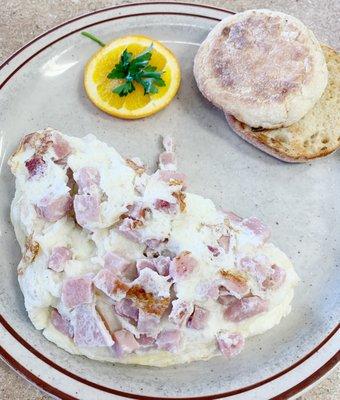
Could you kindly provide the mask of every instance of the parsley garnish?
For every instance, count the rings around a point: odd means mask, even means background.
[[[158,68],[148,65],[152,56],[153,44],[151,44],[145,51],[133,58],[133,54],[129,52],[125,49],[120,58],[120,61],[107,76],[110,79],[122,79],[126,81],[112,90],[121,97],[126,96],[135,90],[134,81],[142,85],[144,89],[144,95],[151,93],[151,94],[159,92],[157,86],[160,87],[165,86],[165,83],[161,76],[163,72],[155,70]]]
[[[165,83],[161,76],[164,71],[157,71],[157,68],[148,64],[152,57],[153,43],[147,49],[134,58],[133,59],[133,54],[125,49],[121,55],[119,63],[115,65],[111,72],[107,76],[107,78],[124,80],[125,82],[111,90],[122,98],[135,90],[134,81],[142,85],[144,89],[144,95],[156,93],[158,92],[158,87],[164,87]],[[81,34],[91,39],[103,47],[106,45],[99,39],[93,35],[87,32],[81,32]]]

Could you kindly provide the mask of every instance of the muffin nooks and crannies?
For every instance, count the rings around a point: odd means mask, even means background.
[[[318,158],[327,156],[337,150],[340,146],[340,118],[339,114],[340,90],[340,55],[334,50],[322,44],[322,47],[326,60],[329,73],[328,86],[320,99],[314,106],[302,119],[288,127],[283,127],[275,129],[255,129],[239,121],[231,115],[226,113],[226,119],[232,130],[245,140],[257,147],[261,150],[283,161],[290,162],[306,162]]]
[[[252,127],[273,128],[288,126],[298,121],[311,110],[326,89],[328,74],[325,59],[320,45],[312,32],[299,20],[283,13],[266,10],[250,10],[224,19],[214,27],[202,44],[195,58],[194,73],[199,89],[206,98],[226,113],[232,115],[238,120]]]

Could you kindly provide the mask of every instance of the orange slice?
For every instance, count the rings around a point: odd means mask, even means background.
[[[159,111],[168,105],[175,95],[179,87],[181,75],[179,64],[173,53],[159,42],[148,37],[139,35],[135,36],[128,36],[116,39],[101,49],[90,59],[85,68],[84,83],[86,92],[91,101],[99,108],[109,114],[118,117],[126,119],[137,119],[151,115]],[[133,82],[136,90],[129,94],[125,97],[121,97],[111,91],[117,86],[124,82],[118,79],[111,79],[107,78],[108,74],[119,61],[121,55],[125,49],[132,53],[134,57],[139,54],[151,45],[153,44],[152,56],[149,64],[156,67],[158,71],[163,71],[162,77],[166,85],[163,87],[158,87],[158,93],[144,95],[144,89],[139,83]]]

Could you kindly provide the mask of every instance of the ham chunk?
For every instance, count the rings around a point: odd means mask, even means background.
[[[146,268],[153,269],[151,270],[157,271],[155,263],[153,259],[139,259],[138,261],[137,259],[136,265],[137,271],[139,275],[140,271]]]
[[[90,225],[88,224],[99,222],[99,211],[100,213],[99,204],[99,199],[98,195],[94,194],[77,194],[74,198],[74,208],[76,219],[79,225],[86,229]]]
[[[92,167],[84,167],[80,169],[74,174],[74,178],[77,183],[79,193],[86,194],[91,194],[93,191],[93,189],[97,189],[100,182],[100,176],[99,172],[96,168]]]
[[[149,268],[145,268],[140,271],[139,277],[135,279],[132,283],[133,286],[139,286],[143,288],[146,293],[150,293],[159,298],[168,298],[170,294],[170,284],[165,277],[161,276],[156,272]]]
[[[177,163],[175,154],[174,153],[165,151],[166,152],[161,153],[159,157],[159,166],[161,170],[171,170],[175,171],[177,167]]]
[[[220,281],[218,280],[213,281],[201,280],[197,285],[195,291],[198,296],[199,299],[211,299],[216,300],[219,296],[219,289]]]
[[[72,208],[72,199],[68,194],[55,198],[48,196],[42,198],[36,206],[36,210],[39,217],[44,219],[50,222],[55,222],[65,216]]]
[[[178,211],[178,207],[177,202],[172,203],[166,200],[158,199],[156,199],[154,203],[154,208],[159,211],[165,212],[165,213],[174,215]]]
[[[167,329],[169,330],[164,330],[158,334],[156,341],[156,344],[159,349],[175,353],[179,351],[181,338],[181,334],[179,330],[175,329]]]
[[[61,316],[59,312],[55,309],[53,309],[50,316],[52,325],[60,332],[67,336],[71,338],[73,337],[73,329],[69,321]]]
[[[46,168],[47,167],[45,162],[41,156],[33,156],[33,157],[25,162],[25,165],[27,169],[29,176],[29,178],[36,177],[40,177],[45,172]]]
[[[158,272],[158,274],[164,276],[168,276],[169,274],[170,263],[171,261],[170,257],[160,256],[156,258],[153,258],[143,259],[137,260],[136,267],[139,274],[143,268],[148,268],[154,271]]]
[[[271,232],[269,228],[261,222],[258,218],[254,217],[250,217],[250,218],[243,219],[241,224],[249,233],[255,237],[262,243],[267,241],[270,237]]]
[[[113,346],[114,342],[109,332],[106,328],[103,322],[98,314],[95,309],[94,305],[83,304],[76,307],[72,312],[72,318],[71,320],[74,331],[74,341],[76,345],[83,347],[101,347],[106,346],[110,347]]]
[[[165,277],[161,276],[156,272],[148,268],[140,270],[140,275],[132,282],[126,296],[131,299],[136,307],[148,313],[156,315],[158,317],[162,316],[170,303],[170,284]]]
[[[214,257],[216,257],[220,255],[220,250],[216,247],[209,245],[207,247],[208,249]]]
[[[264,300],[257,296],[253,296],[249,297],[246,297],[242,299],[236,299],[227,306],[224,312],[225,319],[235,322],[239,322],[247,318],[249,318],[268,310],[268,301]]]
[[[93,280],[94,285],[108,296],[117,301],[122,300],[125,296],[129,288],[128,284],[123,281],[116,276],[111,270],[103,268],[103,269],[99,271]]]
[[[138,322],[137,323],[137,328],[140,333],[151,337],[155,337],[159,331],[160,327],[160,318],[157,316],[153,314],[147,313],[142,310],[139,310]]]
[[[186,323],[190,316],[193,312],[193,305],[185,301],[183,301],[179,299],[172,301],[172,308],[171,312],[169,316],[169,320],[175,324],[176,326],[180,326],[185,323]]]
[[[160,256],[155,259],[154,260],[157,272],[160,274],[158,275],[166,276],[170,275],[169,274],[170,265],[171,261],[170,257],[164,256]]]
[[[160,180],[167,183],[171,186],[176,186],[178,185],[183,187],[183,189],[186,185],[186,175],[182,173],[176,171],[168,170],[160,170],[156,173],[158,174]]]
[[[64,265],[67,261],[72,259],[72,251],[70,250],[66,247],[54,247],[51,252],[48,262],[48,268],[49,268],[57,272],[59,272],[63,271],[64,267]]]
[[[131,264],[128,260],[121,256],[113,252],[109,252],[105,254],[104,259],[104,268],[110,270],[114,273],[118,275],[124,275],[125,272],[130,268]]]
[[[286,278],[286,271],[282,268],[274,264],[274,265],[271,266],[271,272],[269,276],[264,280],[262,285],[264,289],[276,289],[280,287],[282,285]]]
[[[238,298],[240,298],[244,296],[244,295],[248,293],[249,289],[246,278],[239,274],[230,271],[222,270],[220,272],[222,278],[220,282],[220,286],[224,287],[227,291],[230,294]]]
[[[240,333],[236,333],[225,331],[216,335],[218,346],[221,352],[225,357],[230,358],[235,356],[239,354],[242,350],[244,346],[245,340],[244,342],[244,338]]]
[[[176,157],[174,151],[173,141],[171,137],[167,136],[163,138],[163,144],[165,151],[160,154],[159,159],[159,166],[161,170],[173,170],[175,171],[177,167]]]
[[[201,307],[196,305],[194,308],[194,311],[190,317],[187,323],[187,326],[192,329],[200,330],[204,329],[207,323],[209,316],[209,311]]]
[[[171,263],[169,272],[171,277],[176,281],[177,280],[184,279],[193,273],[198,264],[198,263],[194,257],[192,256],[190,252],[186,251],[185,251],[173,259]]]
[[[217,241],[220,247],[227,253],[229,252],[230,244],[230,236],[228,235],[221,235],[221,236]]]
[[[141,232],[137,229],[144,224],[141,221],[132,219],[134,218],[124,218],[118,229],[120,233],[128,239],[139,244],[142,240]]]
[[[124,329],[122,329],[114,332],[113,336],[115,344],[114,345],[115,350],[118,357],[122,357],[123,355],[132,353],[133,352],[139,348],[139,344],[132,333]]]
[[[74,308],[79,305],[87,303],[91,303],[93,299],[92,288],[92,282],[90,276],[85,276],[81,277],[76,277],[67,279],[63,284],[61,294],[61,299],[65,306],[70,309]]]
[[[140,346],[144,347],[148,347],[153,346],[156,340],[154,337],[150,337],[144,334],[141,334],[139,338],[136,339]]]
[[[241,258],[239,263],[241,268],[248,272],[257,282],[260,288],[264,290],[269,289],[276,289],[280,287],[283,283],[285,279],[286,275],[285,270],[280,267],[276,265],[271,265],[270,260],[265,256],[258,256],[253,258],[245,257]]]
[[[58,133],[54,133],[53,138],[53,142],[52,146],[56,156],[55,161],[59,161],[66,158],[71,152],[71,148],[68,142]]]
[[[134,321],[138,321],[138,314],[139,314],[138,310],[135,306],[134,308],[133,302],[129,299],[125,298],[116,303],[115,306],[115,311],[116,311],[118,315],[131,319]]]

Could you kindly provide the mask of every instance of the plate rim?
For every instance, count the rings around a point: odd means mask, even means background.
[[[177,1],[146,1],[112,6],[85,13],[61,23],[44,32],[27,43],[10,55],[0,66],[0,72],[7,67],[11,68],[9,64],[25,50],[29,48],[35,43],[56,31],[79,20],[98,14],[119,9],[127,9],[131,7],[157,6],[161,7],[167,5],[190,7],[198,9],[213,10],[229,14],[235,14],[230,10],[209,5]],[[0,313],[0,324],[15,340],[43,362],[65,375],[91,387],[122,397],[145,400],[160,399],[156,397],[125,392],[97,384],[78,376],[58,365],[36,350],[10,326],[10,325]],[[226,392],[203,396],[174,398],[166,397],[166,399],[181,399],[185,400],[194,399],[220,399],[251,391],[258,388],[283,376],[305,362],[316,353],[327,346],[331,338],[339,332],[340,324],[337,324],[333,330],[314,348],[296,362],[283,370],[271,376],[253,384],[237,389]],[[270,399],[275,400],[291,398],[314,385],[340,362],[340,351],[336,351],[333,356],[297,384],[286,388],[283,392]],[[0,344],[0,357],[19,374],[44,391],[61,399],[72,400],[76,398],[45,382],[8,353],[4,347]],[[37,55],[57,42],[72,34],[85,28],[85,27],[70,31],[58,37],[32,54],[11,71],[0,83],[0,91],[8,81],[28,62]],[[176,12],[164,11],[160,14],[177,15],[185,15],[219,21],[221,19],[205,15],[199,15]],[[104,18],[86,26],[87,27],[105,22]],[[123,15],[109,19],[126,19],[130,15]],[[130,17],[149,14],[142,12],[138,14],[131,14]]]

